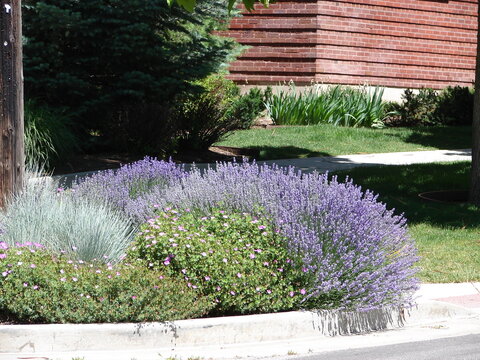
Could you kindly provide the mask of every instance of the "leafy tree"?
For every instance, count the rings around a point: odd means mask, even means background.
[[[66,108],[76,121],[77,127],[85,133],[96,131],[107,133],[121,113],[134,112],[135,108],[147,104],[161,104],[192,86],[190,81],[204,77],[219,68],[230,56],[234,47],[233,40],[222,38],[211,34],[229,16],[224,4],[209,0],[200,1],[194,12],[190,13],[178,6],[169,7],[165,0],[25,0],[24,5],[24,58],[25,90],[27,98],[33,98],[52,107]]]
[[[189,11],[193,11],[194,10],[197,3],[197,0],[167,0],[168,4],[172,5],[175,1],[184,8]],[[263,4],[267,8],[270,3],[275,3],[275,0],[242,0],[242,2],[247,10],[253,10],[256,2]],[[228,7],[229,11],[231,11],[236,3],[237,3],[237,0],[228,0]]]

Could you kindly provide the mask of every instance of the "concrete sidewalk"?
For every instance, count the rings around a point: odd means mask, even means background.
[[[198,357],[212,359],[232,359],[247,357],[280,356],[359,348],[474,334],[480,334],[480,283],[465,283],[461,284],[423,284],[417,294],[418,307],[403,311],[396,309],[387,309],[365,313],[327,312],[291,312],[272,314],[186,320],[169,323],[67,325],[0,325],[0,360],[28,359],[61,359],[70,360],[75,357],[103,360],[132,360],[163,359],[175,357],[184,359]]]
[[[436,284],[422,284],[421,288],[417,293],[417,303],[423,303],[431,301],[436,301],[440,303],[451,304],[456,305],[480,314],[480,282],[474,283],[458,283]]]
[[[367,154],[346,155],[329,157],[320,157],[296,159],[290,159],[274,160],[264,161],[268,164],[276,164],[283,167],[293,166],[305,172],[309,172],[316,171],[320,172],[344,170],[351,169],[356,167],[390,165],[404,165],[443,162],[471,161],[471,149],[461,149],[459,150],[442,150],[428,151],[406,152]]]

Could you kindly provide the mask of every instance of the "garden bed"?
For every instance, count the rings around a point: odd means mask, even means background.
[[[342,183],[319,174],[299,174],[292,170],[246,162],[217,164],[215,169],[185,171],[181,165],[148,158],[115,171],[105,171],[82,180],[71,189],[57,189],[47,182],[30,182],[23,192],[10,203],[1,218],[0,251],[0,311],[3,320],[25,323],[77,323],[170,321],[189,318],[279,312],[303,309],[369,310],[410,305],[418,283],[415,264],[417,260],[414,242],[408,235],[405,219],[389,210],[369,191],[364,192],[351,182]]]

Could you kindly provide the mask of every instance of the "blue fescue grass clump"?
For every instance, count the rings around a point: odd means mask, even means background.
[[[18,243],[40,243],[50,250],[59,253],[67,253],[73,258],[80,259],[85,261],[118,262],[130,243],[134,232],[131,222],[119,212],[114,210],[104,202],[95,202],[80,198],[73,197],[72,193],[56,187],[46,178],[35,178],[25,184],[24,189],[10,199],[4,211],[0,212],[0,222],[1,226],[0,241],[12,246]]]
[[[287,239],[287,247],[292,255],[301,258],[307,271],[314,274],[314,280],[304,297],[313,306],[327,308],[369,309],[387,305],[410,304],[413,291],[417,288],[418,281],[415,277],[416,249],[413,240],[408,236],[405,218],[387,209],[385,204],[378,202],[376,195],[369,191],[363,191],[351,181],[340,183],[335,178],[329,179],[327,175],[305,174],[289,169],[246,163],[220,163],[213,169],[204,171],[194,170],[187,176],[180,176],[168,186],[152,186],[149,191],[133,199],[129,198],[129,209],[138,219],[152,217],[157,209],[171,205],[179,209],[193,209],[208,215],[218,207],[227,211],[246,212],[265,219]]]

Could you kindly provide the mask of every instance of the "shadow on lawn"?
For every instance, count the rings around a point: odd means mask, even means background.
[[[300,158],[316,157],[331,156],[331,154],[324,152],[317,152],[307,149],[299,147],[291,146],[280,146],[276,147],[268,146],[251,146],[250,149],[254,149],[259,151],[259,157],[255,160],[275,160],[279,159]]]
[[[454,203],[439,203],[423,200],[418,197],[419,193],[428,191],[461,189],[466,191],[469,187],[470,165],[467,161],[462,163],[440,164],[425,164],[402,166],[387,166],[371,168],[359,168],[338,172],[339,177],[342,181],[347,175],[353,179],[356,184],[361,185],[363,189],[369,189],[379,195],[379,200],[387,204],[388,209],[394,208],[397,214],[404,213],[410,224],[421,223],[428,223],[435,226],[455,228],[469,228],[480,227],[480,209],[469,203],[458,204]]]
[[[472,127],[459,126],[457,127],[424,127],[412,128],[413,132],[404,139],[405,142],[441,149],[462,149],[471,148]],[[391,136],[397,136],[392,134]]]

